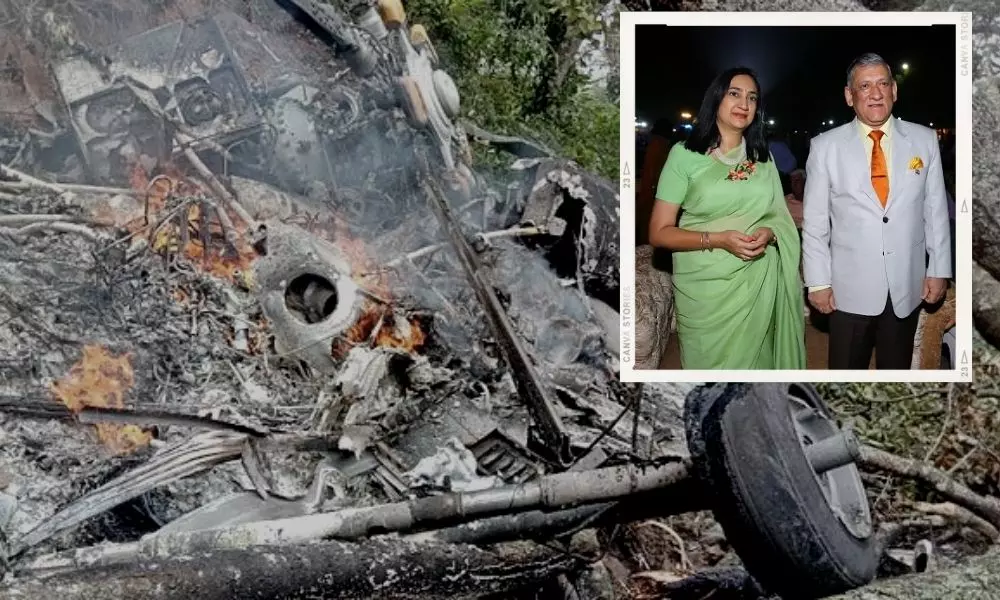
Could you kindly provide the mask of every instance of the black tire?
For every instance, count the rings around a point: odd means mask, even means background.
[[[790,392],[830,417],[830,411],[812,386],[806,384],[715,384],[697,389],[687,397],[685,419],[694,470],[706,487],[713,514],[751,575],[766,589],[789,599],[820,598],[865,585],[874,578],[878,562],[874,535],[860,539],[851,534],[830,508],[799,441],[786,396]]]

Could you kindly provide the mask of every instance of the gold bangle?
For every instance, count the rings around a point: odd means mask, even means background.
[[[706,251],[710,249],[710,241],[708,232],[702,232],[701,238],[703,251]]]

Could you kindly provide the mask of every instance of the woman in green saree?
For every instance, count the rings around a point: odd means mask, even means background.
[[[799,267],[801,253],[800,240],[786,204],[776,166],[767,151],[757,76],[748,68],[734,68],[719,74],[706,92],[690,139],[673,146],[660,176],[650,226],[650,244],[673,251],[674,298],[682,367],[686,369],[805,369],[803,293]]]

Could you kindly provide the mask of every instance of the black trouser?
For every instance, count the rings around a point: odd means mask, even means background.
[[[919,316],[919,307],[909,315],[903,318],[897,317],[893,311],[891,297],[887,297],[886,307],[880,315],[873,316],[859,315],[836,310],[830,316],[829,353],[828,361],[830,369],[869,369],[873,349],[875,349],[876,369],[911,369],[914,342]]]

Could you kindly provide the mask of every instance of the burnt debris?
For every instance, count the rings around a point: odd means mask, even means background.
[[[380,555],[388,574],[400,560],[426,559],[426,581],[363,583],[353,569],[369,565],[361,553],[340,567],[351,598],[400,585],[414,595],[446,592],[432,572],[467,544],[541,536],[564,551],[528,542],[465,553],[468,569],[451,587],[467,595],[510,590],[581,568],[569,538],[613,514],[621,496],[671,487],[685,471],[679,404],[690,385],[627,387],[617,383],[618,197],[613,186],[532,142],[475,130],[475,138],[511,147],[512,170],[502,179],[474,171],[457,89],[423,25],[409,22],[399,2],[221,2],[173,0],[150,5],[108,0],[95,9],[106,17],[45,9],[18,58],[23,77],[4,83],[26,115],[0,119],[0,459],[0,527],[5,570],[26,590],[47,575],[72,581],[96,567],[148,571],[152,564],[207,552],[209,564],[232,565],[247,547],[234,541],[249,531],[288,562],[305,542],[338,537],[321,551],[333,561],[353,546]],[[512,577],[476,588],[477,574],[508,568]],[[303,535],[319,522],[326,536]],[[312,571],[286,580],[301,586]],[[418,535],[430,546],[415,554]],[[155,588],[153,577],[132,590]]]

